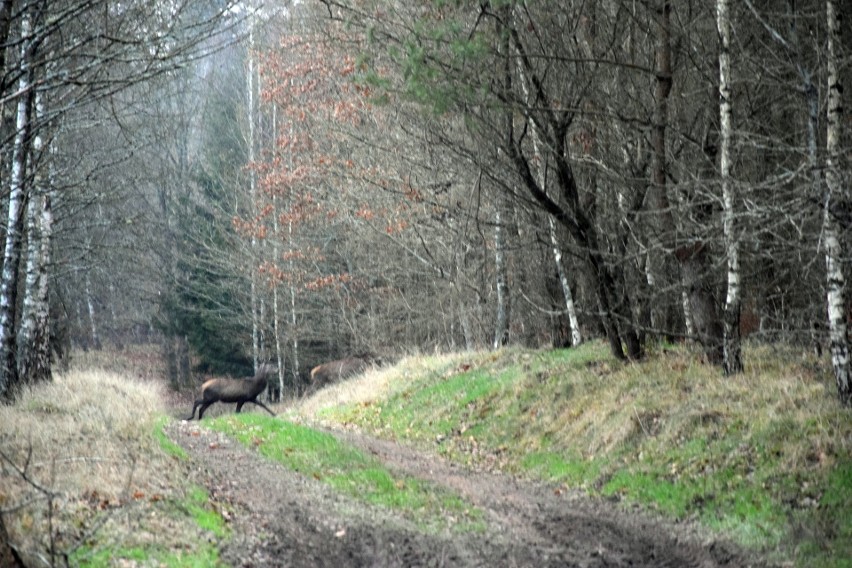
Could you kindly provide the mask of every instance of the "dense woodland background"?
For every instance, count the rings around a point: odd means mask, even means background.
[[[648,344],[662,340],[696,342],[703,359],[733,376],[745,365],[739,341],[783,342],[821,351],[832,362],[841,401],[850,402],[849,325],[852,230],[848,96],[841,87],[852,84],[850,0],[395,1],[391,0],[215,1],[1,0],[0,11],[3,267],[0,294],[0,393],[10,399],[19,385],[47,379],[71,347],[96,350],[105,344],[161,343],[174,387],[192,387],[192,373],[248,373],[263,360],[279,361],[278,392],[301,392],[309,369],[322,361],[363,352],[388,358],[408,350],[478,349],[513,344],[562,347],[604,336],[616,358],[641,359]]]

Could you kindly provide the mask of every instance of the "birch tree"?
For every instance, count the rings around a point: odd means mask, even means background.
[[[555,5],[526,4],[519,11],[522,22],[505,21],[505,3],[446,5],[432,10],[410,11],[402,4],[393,4],[392,19],[376,21],[364,11],[345,1],[325,1],[332,17],[351,18],[387,41],[388,54],[403,71],[396,85],[390,77],[380,76],[431,113],[457,118],[467,129],[445,142],[450,150],[477,169],[482,166],[486,179],[516,202],[534,204],[566,229],[593,296],[593,300],[614,357],[640,359],[644,351],[635,327],[632,291],[621,275],[624,260],[609,246],[611,236],[595,217],[596,188],[584,185],[578,174],[576,119],[588,105],[589,85],[593,82],[596,60],[587,58],[563,32],[565,23],[580,17],[582,8],[573,2]],[[508,95],[503,85],[502,59],[495,43],[492,22],[502,25],[508,38],[512,61],[522,68],[531,87],[531,96],[526,99],[515,81]],[[540,158],[531,147],[529,133],[536,127],[547,162],[552,169],[552,190],[542,185],[536,172]],[[511,129],[506,128],[505,113],[512,111]],[[417,45],[413,50],[398,50],[393,46]],[[495,155],[480,149],[497,147]],[[428,32],[431,26],[440,31],[433,36]],[[418,25],[410,26],[412,17]]]
[[[35,134],[32,147],[34,176],[34,185],[27,208],[27,240],[24,296],[20,327],[18,334],[17,357],[19,375],[25,383],[51,379],[50,363],[48,275],[53,226],[52,195],[49,158],[51,154],[45,146],[46,130],[43,126]],[[43,121],[46,113],[43,94],[36,93],[36,120]]]
[[[257,127],[257,116],[256,105],[258,86],[258,74],[256,70],[256,55],[255,35],[256,17],[254,12],[249,19],[248,46],[246,77],[246,116],[247,132],[245,144],[248,149],[248,156],[249,164],[256,163]],[[250,302],[252,329],[252,357],[255,371],[258,369],[263,349],[261,327],[263,323],[261,316],[263,299],[259,296],[258,279],[255,269],[250,271]],[[250,208],[255,208],[258,201],[257,184],[257,175],[253,168],[249,168],[249,175],[248,202]],[[250,237],[250,251],[253,259],[259,258],[258,252],[259,244],[256,234],[253,232]],[[256,212],[252,211],[252,217]],[[253,4],[250,9],[254,10]]]
[[[840,71],[841,51],[841,17],[834,0],[826,0],[826,11],[828,28],[827,83],[828,96],[827,107],[826,168],[826,194],[824,200],[823,232],[826,263],[826,297],[831,359],[840,401],[848,406],[852,401],[852,376],[850,372],[849,338],[846,319],[846,286],[842,261],[844,254],[840,232],[837,216],[841,208],[852,203],[852,198],[848,186],[849,180],[844,178],[844,172],[849,173],[843,168],[842,131],[843,112],[842,105],[842,91]]]
[[[493,345],[494,350],[507,346],[509,339],[511,301],[508,277],[508,261],[507,232],[505,226],[509,202],[506,192],[502,192],[497,199],[494,222],[494,246],[497,300],[495,330]],[[511,100],[512,84],[512,63],[509,51],[510,47],[509,33],[507,28],[512,16],[512,4],[507,4],[501,8],[501,18],[495,20],[495,36],[499,44],[497,49],[499,58],[502,59],[502,96],[505,102]],[[503,118],[506,138],[510,140],[513,135],[513,112],[510,106],[506,105]]]
[[[36,47],[32,14],[29,8],[23,13],[20,24],[21,31],[20,52],[20,77],[18,83],[18,97],[10,177],[8,186],[9,200],[2,274],[0,278],[0,394],[11,395],[19,380],[17,360],[16,327],[18,304],[18,281],[22,239],[24,230],[27,164],[29,159],[33,101],[35,91],[33,87],[33,62]]]
[[[85,224],[98,213],[81,213],[116,193],[115,186],[104,191],[88,191],[93,184],[93,172],[109,171],[116,163],[93,163],[108,152],[83,155],[74,131],[106,117],[105,122],[127,118],[118,94],[202,54],[214,45],[213,37],[230,6],[228,2],[201,10],[181,0],[166,3],[143,0],[117,4],[105,0],[56,2],[29,0],[17,6],[5,0],[0,6],[0,37],[3,41],[3,61],[14,59],[4,74],[0,101],[17,105],[14,139],[4,141],[11,156],[9,174],[6,179],[7,215],[3,271],[0,281],[0,396],[11,396],[17,382],[49,377],[47,354],[50,335],[48,309],[52,277],[45,272],[51,265],[52,247],[56,244],[49,177],[47,173],[48,162],[61,155],[66,164],[63,174],[63,204],[78,217],[58,219],[60,230],[85,232]],[[7,41],[12,27],[20,27],[20,40],[11,43]],[[54,139],[51,128],[60,122],[68,131]],[[73,241],[58,243],[67,247],[83,248]],[[109,115],[99,104],[106,100],[110,100]],[[35,105],[36,89],[43,101]],[[7,81],[11,76],[18,82],[14,87]],[[76,286],[75,294],[88,293]],[[18,282],[25,287],[18,293]],[[22,255],[27,259],[22,269]],[[59,142],[67,146],[57,149]]]
[[[575,347],[580,345],[583,340],[571,287],[563,261],[562,246],[558,239],[556,225],[552,215],[547,215],[548,223],[548,231],[553,258],[561,291],[565,304],[565,311],[568,316],[571,335],[571,345]],[[547,162],[541,147],[542,142],[536,124],[532,123],[531,128],[533,150],[538,166],[536,174],[542,187],[547,187]],[[531,101],[531,86],[522,66],[516,63],[521,88],[526,101]],[[512,16],[513,20],[517,17],[513,9]]]
[[[739,252],[739,240],[737,231],[735,206],[737,199],[735,184],[731,177],[732,161],[732,142],[733,138],[731,70],[731,21],[729,0],[717,0],[717,25],[720,43],[719,64],[720,159],[720,172],[722,188],[723,212],[723,228],[727,265],[727,291],[724,321],[725,327],[723,368],[728,376],[742,372],[743,368],[739,326],[740,322],[741,302]]]
[[[495,211],[494,226],[494,247],[497,302],[494,340],[492,346],[495,350],[506,346],[509,341],[510,309],[510,295],[508,278],[506,232],[504,217],[505,213],[499,205]]]

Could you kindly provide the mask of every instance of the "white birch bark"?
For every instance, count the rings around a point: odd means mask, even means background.
[[[685,288],[681,292],[682,306],[687,337],[695,337],[695,329],[690,300],[689,295]]]
[[[52,207],[52,179],[48,179],[48,189],[41,202],[41,234],[39,272],[40,272],[36,292],[36,304],[38,308],[36,312],[36,328],[37,332],[34,344],[34,358],[33,371],[35,380],[48,380],[52,379],[50,364],[51,349],[50,326],[50,304],[48,274],[48,268],[52,260],[51,253],[51,248],[53,240],[53,227],[54,219]]]
[[[495,226],[494,230],[497,307],[495,330],[495,335],[492,348],[497,349],[507,345],[509,336],[509,298],[505,236],[501,207],[502,203],[497,206],[495,213]]]
[[[730,0],[717,0],[717,26],[720,39],[719,68],[720,154],[720,169],[723,203],[723,226],[727,263],[727,292],[725,309],[724,356],[723,366],[727,375],[737,374],[743,370],[739,325],[741,305],[741,289],[739,259],[739,242],[736,234],[735,215],[736,189],[731,179],[731,152],[733,132],[730,47],[731,33],[730,10]]]
[[[272,402],[278,402],[284,391],[284,383],[283,378],[285,370],[285,361],[286,357],[283,348],[281,338],[280,312],[279,305],[279,292],[277,282],[273,289],[273,296],[272,300],[273,306],[273,329],[275,348],[275,355],[277,367],[278,395],[279,399]],[[267,392],[270,394],[271,389]]]
[[[18,84],[20,95],[17,105],[16,122],[16,133],[14,138],[9,185],[8,209],[2,274],[0,274],[0,396],[9,394],[18,382],[16,351],[16,311],[23,227],[25,192],[25,176],[29,150],[27,146],[31,127],[31,103],[33,95],[32,91],[30,62],[32,41],[32,27],[29,13],[25,11],[21,19],[20,68],[21,73]]]
[[[504,208],[508,212],[506,205],[508,199],[500,194],[495,209],[495,226],[494,231],[497,307],[493,348],[497,349],[508,344],[509,334],[510,300],[509,296],[506,239],[503,223]],[[502,24],[498,23],[497,27],[498,35],[502,32],[503,39],[499,48],[504,60],[502,87],[506,94],[506,100],[510,100],[507,94],[511,92],[511,59],[509,55],[509,35],[506,30],[502,29]],[[513,117],[512,110],[507,108],[504,112],[504,134],[507,138],[512,139]],[[511,17],[512,7],[506,4],[501,11],[506,17]]]
[[[47,269],[50,259],[50,245],[53,219],[49,191],[49,180],[43,173],[47,165],[44,152],[44,137],[41,128],[33,137],[33,158],[31,163],[37,163],[38,170],[33,177],[35,185],[31,193],[27,209],[27,241],[24,295],[20,327],[18,334],[17,358],[19,378],[23,382],[34,382],[50,378],[49,314]],[[36,93],[36,116],[40,123],[45,115],[43,95]]]
[[[88,270],[85,276],[85,294],[88,318],[88,322],[90,330],[91,344],[94,349],[99,350],[101,346],[97,324],[94,299],[91,290],[91,280]]]
[[[298,328],[298,319],[296,305],[296,285],[293,277],[291,277],[289,286],[290,298],[290,303],[292,350],[292,362],[291,369],[294,387],[298,386],[299,372],[299,351]],[[288,226],[288,243],[290,243],[292,253],[293,229],[293,222],[290,218]],[[294,274],[293,254],[290,254],[290,272],[291,276]]]
[[[273,285],[273,295],[272,299],[273,307],[273,330],[275,346],[275,351],[277,367],[278,393],[279,401],[284,391],[285,355],[282,343],[282,332],[280,322],[279,293],[279,282],[275,281]],[[273,211],[273,262],[277,263],[280,259],[280,247],[279,224],[277,206],[277,196],[273,195],[272,199]],[[277,138],[277,107],[274,103],[272,109],[272,146],[274,151]],[[266,392],[270,393],[271,389]]]
[[[846,287],[842,264],[843,250],[837,221],[834,217],[833,210],[837,203],[848,203],[852,198],[844,184],[849,182],[843,179],[841,166],[842,154],[841,140],[842,120],[841,80],[839,70],[841,39],[841,26],[840,15],[834,0],[826,0],[826,7],[828,26],[828,83],[826,161],[826,189],[823,228],[826,263],[827,293],[827,305],[831,359],[839,398],[846,405],[852,404],[852,378],[850,372],[849,340],[844,310]]]
[[[549,228],[553,256],[565,303],[569,321],[572,337],[572,346],[579,346],[582,342],[582,336],[577,315],[572,293],[566,272],[562,263],[562,255],[561,248],[558,242],[556,233],[555,224],[552,216],[548,216]]]
[[[256,141],[255,122],[255,90],[256,86],[255,57],[255,40],[254,19],[252,15],[249,25],[249,36],[247,82],[247,92],[248,152],[248,158],[249,164],[253,164],[256,158],[255,145]],[[250,304],[252,328],[252,355],[254,371],[257,372],[260,362],[260,325],[257,274],[255,263],[257,257],[258,241],[253,231],[250,242]],[[249,168],[249,206],[252,211],[257,207],[257,183],[256,174],[253,168]]]

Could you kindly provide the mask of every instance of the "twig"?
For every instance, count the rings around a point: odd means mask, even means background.
[[[650,437],[650,434],[647,429],[646,429],[642,420],[638,414],[638,412],[636,409],[635,405],[632,405],[633,410],[639,424],[644,433],[645,433],[646,437]]]

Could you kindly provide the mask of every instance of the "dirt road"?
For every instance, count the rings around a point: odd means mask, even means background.
[[[228,504],[232,537],[222,546],[222,560],[234,566],[338,567],[372,566],[381,567],[497,566],[514,567],[610,567],[633,566],[677,567],[759,566],[729,545],[701,538],[695,530],[683,525],[666,524],[612,503],[541,485],[526,484],[503,475],[467,471],[432,455],[425,455],[399,445],[347,432],[334,434],[376,456],[391,469],[447,486],[484,512],[487,525],[485,532],[425,534],[407,521],[381,508],[368,506],[341,495],[319,481],[290,471],[195,422],[175,422],[168,429],[170,436],[189,452],[197,481],[206,485],[215,500]]]

